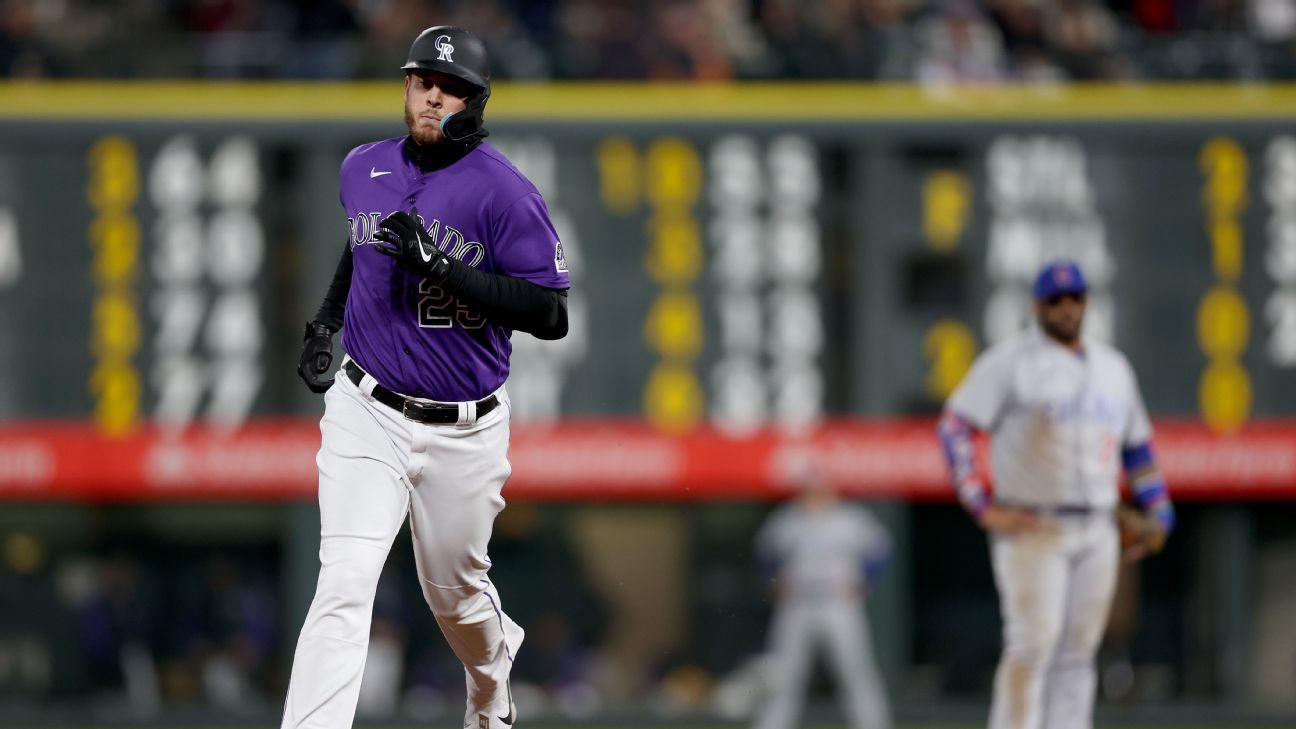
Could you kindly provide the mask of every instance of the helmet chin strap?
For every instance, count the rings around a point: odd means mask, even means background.
[[[443,136],[452,141],[460,141],[460,139],[453,136],[450,130],[447,128],[452,119],[454,119],[459,112],[455,112],[443,116],[440,122],[440,128]]]
[[[457,143],[465,143],[488,136],[489,132],[484,127],[482,121],[482,111],[489,96],[489,91],[487,90],[476,95],[468,104],[465,109],[459,112],[454,112],[443,117],[440,124],[441,131],[447,140]]]

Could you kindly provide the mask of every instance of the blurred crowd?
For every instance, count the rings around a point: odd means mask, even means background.
[[[273,717],[282,707],[294,645],[315,582],[315,547],[285,525],[292,519],[263,506],[214,511],[205,505],[163,508],[147,519],[139,506],[24,508],[17,518],[31,528],[0,527],[0,713],[7,725],[27,719],[122,722],[180,716]],[[516,503],[501,514],[491,541],[492,577],[513,616],[528,632],[510,682],[521,714],[528,717],[578,719],[628,712],[668,717],[752,718],[779,684],[775,622],[798,581],[772,574],[762,525],[773,512],[768,504],[722,504],[673,507],[550,506]],[[907,531],[942,538],[909,540],[905,559],[922,569],[865,583],[875,649],[896,703],[912,707],[988,696],[1000,645],[998,611],[987,560],[952,559],[984,548],[984,538],[956,505],[915,507]],[[1200,558],[1209,542],[1185,535],[1147,572],[1125,569],[1100,659],[1103,699],[1118,702],[1210,701],[1228,695],[1215,670],[1220,622],[1211,594],[1212,570],[1236,563]],[[361,719],[439,720],[462,712],[464,673],[424,603],[407,533],[398,536],[379,584],[359,708]],[[1253,636],[1236,645],[1249,680],[1245,696],[1285,710],[1296,706],[1289,666],[1296,642],[1290,508],[1264,505],[1270,517],[1256,532],[1283,541],[1256,543]],[[817,701],[841,687],[824,656],[800,680]],[[1182,534],[1200,535],[1204,509],[1184,508]],[[809,605],[831,602],[804,592]]]
[[[187,709],[214,710],[229,716],[267,717],[280,710],[301,615],[286,596],[284,551],[272,542],[232,545],[162,544],[149,537],[115,536],[105,544],[76,546],[20,531],[0,534],[0,713],[10,717],[57,710],[108,720],[144,719]],[[579,575],[561,544],[537,533],[511,534],[504,530],[492,545],[492,554],[511,563],[502,578],[517,598],[509,609],[528,630],[527,646],[514,669],[514,690],[533,716],[547,713],[576,714],[600,708],[601,688],[592,687],[593,645],[606,626],[598,601],[572,579],[557,591],[546,581],[551,574]],[[361,717],[437,717],[460,709],[464,687],[463,668],[448,648],[424,603],[414,572],[408,536],[395,545],[378,588],[368,660],[359,709]],[[550,593],[543,601],[526,597],[542,590]]]
[[[164,701],[253,711],[263,706],[261,687],[270,680],[282,628],[273,571],[256,551],[201,556],[154,550],[144,556],[125,546],[98,554],[85,553],[51,554],[45,541],[24,533],[10,534],[4,538],[5,567],[0,570],[0,602],[4,602],[5,623],[0,633],[0,705],[29,703],[34,706],[85,705],[104,716],[148,716],[159,710]]]
[[[290,566],[296,552],[264,529],[220,535],[220,519],[198,518],[201,539],[178,539],[132,518],[129,510],[107,510],[93,517],[101,525],[86,529],[0,529],[0,712],[6,719],[38,716],[129,721],[201,712],[260,719],[281,710],[293,651],[317,568],[312,550],[297,554],[308,563]],[[598,525],[601,555],[580,557],[572,540],[572,512],[517,503],[498,519],[491,544],[492,577],[527,636],[512,671],[512,693],[526,716],[581,718],[626,705],[667,715],[695,711],[718,699],[721,678],[727,679],[726,712],[749,712],[758,694],[760,654],[770,604],[746,548],[708,549],[709,557],[692,566],[683,550],[682,532],[657,528],[662,515],[648,516],[644,527],[624,528],[646,519],[632,512],[610,530]],[[436,719],[462,711],[464,672],[429,612],[416,577],[409,534],[397,536],[378,586],[358,714],[362,719]],[[642,544],[647,529],[662,545],[639,557],[635,579],[626,579],[621,563]],[[738,509],[742,542],[748,541],[763,507]],[[677,510],[663,517],[672,524],[685,518]]]
[[[697,80],[714,81],[800,79],[910,81],[929,83],[1047,82],[1065,80],[1260,80],[1296,78],[1296,0],[0,0],[0,77],[357,79],[392,77],[416,31],[435,24],[457,24],[482,35],[490,50],[496,79]]]

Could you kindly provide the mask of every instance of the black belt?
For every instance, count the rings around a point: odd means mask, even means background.
[[[426,424],[458,424],[460,420],[460,406],[454,403],[431,403],[418,401],[394,392],[375,383],[372,393],[373,399],[403,414],[407,419]],[[475,402],[475,413],[477,418],[481,418],[495,409],[499,404],[499,398],[493,394]],[[359,386],[366,373],[352,361],[348,360],[343,368],[349,378],[355,385]]]
[[[1067,504],[1057,505],[1037,505],[1017,504],[1010,502],[1000,502],[999,505],[1015,508],[1020,508],[1039,515],[1064,516],[1088,516],[1092,514],[1109,511],[1111,509],[1104,509],[1083,505],[1071,505]]]

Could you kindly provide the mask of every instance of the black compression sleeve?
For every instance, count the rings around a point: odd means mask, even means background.
[[[553,340],[563,338],[568,332],[567,290],[550,289],[522,279],[481,271],[451,258],[452,264],[442,285],[453,294],[470,305],[474,311],[488,318],[493,323],[516,330],[527,332],[540,339]]]
[[[345,245],[343,254],[338,264],[333,278],[321,304],[315,316],[314,320],[322,323],[333,332],[339,331],[343,325],[345,307],[351,283],[353,264],[353,255],[349,242]]]

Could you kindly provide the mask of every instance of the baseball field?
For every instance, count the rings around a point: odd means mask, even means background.
[[[1296,729],[1296,0],[0,0],[0,729],[835,729]]]

